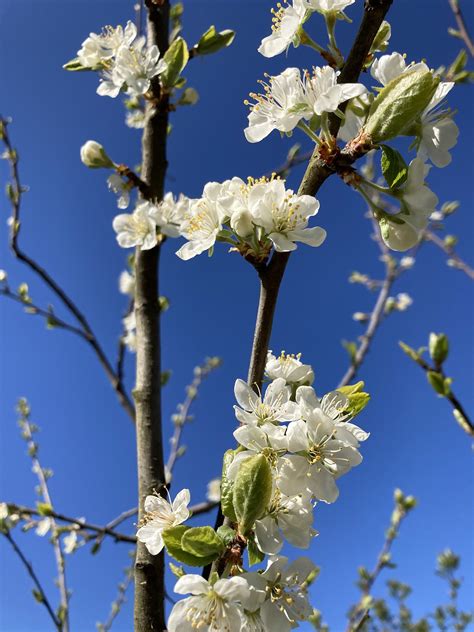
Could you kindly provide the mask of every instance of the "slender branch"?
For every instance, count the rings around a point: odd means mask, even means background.
[[[125,578],[118,586],[118,593],[116,598],[112,603],[110,614],[105,623],[101,624],[102,623],[97,624],[98,632],[109,632],[114,622],[126,600],[126,593],[133,580],[133,565],[128,567],[124,570]]]
[[[471,56],[474,57],[474,43],[471,38],[465,22],[464,17],[461,11],[459,4],[459,0],[448,0],[452,11],[455,17],[457,24],[459,35],[462,40],[463,40],[469,51]]]
[[[81,530],[89,531],[100,536],[105,534],[111,537],[118,542],[136,543],[136,537],[130,536],[115,531],[114,527],[127,518],[137,514],[137,508],[125,512],[120,517],[120,521],[109,523],[104,526],[93,524],[81,519],[68,516],[53,510],[48,510],[47,515],[56,520],[77,526]],[[7,503],[9,510],[13,513],[17,513],[21,517],[26,516],[30,517],[33,516],[44,517],[44,513],[42,513],[37,509],[13,503]]]
[[[416,506],[416,499],[412,496],[406,496],[399,490],[395,490],[395,507],[392,513],[389,527],[386,532],[385,540],[372,571],[365,571],[359,584],[362,594],[350,617],[349,623],[346,632],[357,632],[362,629],[369,616],[370,607],[367,607],[366,603],[373,586],[383,569],[390,565],[391,557],[391,551],[394,541],[398,537],[400,528],[403,521],[411,510]]]
[[[13,538],[9,531],[1,531],[2,535],[6,538],[11,545],[13,549],[20,559],[34,583],[38,594],[38,601],[44,605],[57,630],[61,631],[63,628],[61,622],[56,615],[33,568],[32,564],[28,561],[18,545]]]
[[[453,263],[453,267],[457,268],[463,272],[472,280],[474,280],[474,269],[468,264],[457,254],[452,246],[446,244],[444,240],[442,239],[431,230],[426,230],[424,234],[424,239],[433,243],[445,253]]]
[[[165,479],[163,449],[161,399],[161,360],[160,337],[159,282],[158,266],[161,244],[150,250],[137,248],[135,258],[135,306],[137,339],[135,400],[136,406],[136,425],[139,521],[144,517],[144,498],[155,490],[164,493]],[[157,202],[163,198],[167,164],[166,147],[168,128],[169,95],[161,90],[159,77],[155,77],[152,84],[153,101],[146,102],[145,125],[142,141],[142,162],[141,177],[148,186],[151,198]],[[135,630],[165,630],[165,610],[164,553],[155,556],[150,554],[144,544],[138,542],[135,563],[135,585],[134,622]],[[169,0],[161,0],[158,4],[152,0],[145,0],[147,11],[147,37],[149,46],[156,45],[162,57],[168,48],[169,28]]]
[[[166,471],[171,475],[177,459],[181,456],[180,446],[184,425],[190,420],[189,413],[190,409],[193,402],[197,396],[199,387],[212,370],[220,366],[220,358],[207,358],[204,363],[200,366],[195,367],[193,381],[186,387],[186,398],[183,403],[179,404],[177,408],[177,412],[173,417],[173,422],[175,426],[174,432],[170,441],[171,445],[171,451],[166,466]]]
[[[8,193],[12,210],[11,220],[10,247],[15,257],[21,261],[41,279],[58,298],[71,315],[76,319],[83,331],[83,339],[87,341],[97,357],[116,393],[120,403],[130,417],[134,420],[134,409],[123,384],[118,378],[103,349],[84,315],[70,297],[51,276],[44,268],[22,250],[19,244],[19,238],[21,230],[20,214],[22,194],[26,190],[21,183],[18,166],[19,160],[18,155],[11,143],[8,132],[9,121],[0,116],[0,138],[6,148],[6,156],[10,164],[11,180],[8,186]]]
[[[64,556],[59,537],[57,524],[53,516],[49,515],[48,517],[51,522],[52,540],[58,574],[57,580],[60,596],[60,606],[61,616],[59,617],[61,624],[61,630],[64,632],[69,632],[69,596],[67,585]],[[28,446],[29,453],[33,464],[33,470],[38,479],[42,497],[45,503],[51,507],[53,507],[46,476],[37,455],[37,445],[34,440],[33,436],[32,427],[28,417],[28,413],[24,413],[20,422],[23,433]]]

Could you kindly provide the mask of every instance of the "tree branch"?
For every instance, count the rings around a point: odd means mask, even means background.
[[[247,382],[258,389],[261,385],[264,374],[266,359],[280,286],[291,253],[274,252],[268,264],[256,265],[260,280],[260,295]],[[375,37],[392,3],[392,0],[366,0],[363,18],[351,50],[338,78],[338,83],[357,82]],[[298,195],[315,195],[328,177],[336,172],[337,165],[328,166],[319,152],[319,146],[315,147],[298,190]],[[329,127],[333,136],[337,136],[342,121],[339,117],[332,115],[329,121]],[[342,151],[342,161],[347,166],[360,157]],[[225,522],[220,506],[215,522],[216,529]],[[203,570],[203,576],[208,577],[211,571],[211,565]]]
[[[444,240],[442,239],[431,230],[426,230],[424,234],[424,239],[434,244],[444,252],[449,258],[449,260],[453,262],[452,266],[462,271],[472,280],[474,280],[474,269],[471,267],[457,254],[452,246],[446,244]]]
[[[134,409],[123,384],[118,378],[103,349],[95,335],[85,316],[65,291],[59,285],[44,268],[22,250],[19,244],[19,239],[21,228],[20,215],[22,194],[26,190],[21,183],[18,167],[19,157],[11,143],[8,132],[8,120],[0,116],[0,138],[6,148],[6,156],[10,165],[11,181],[8,185],[7,190],[11,204],[12,212],[11,218],[10,247],[15,257],[21,261],[41,279],[58,298],[71,315],[77,320],[83,331],[83,339],[87,341],[97,357],[116,393],[120,403],[130,417],[134,420]]]
[[[20,559],[34,583],[38,594],[37,600],[44,605],[55,627],[60,631],[63,629],[62,625],[55,613],[44,591],[31,563],[27,559],[11,535],[9,531],[1,531],[2,535],[6,538],[11,545],[13,549]]]
[[[161,386],[160,313],[159,307],[158,268],[161,243],[151,250],[137,248],[135,258],[135,305],[137,342],[136,365],[136,388],[134,392],[136,407],[136,423],[139,513],[139,522],[144,517],[144,498],[155,491],[163,492],[165,483],[162,430]],[[167,167],[166,146],[168,123],[168,95],[161,92],[158,76],[152,82],[153,102],[147,101],[146,120],[142,142],[142,164],[141,177],[148,186],[151,198],[156,201],[163,199],[165,176]],[[134,622],[135,630],[165,630],[164,600],[165,596],[164,571],[164,553],[154,556],[149,553],[145,545],[138,542],[135,564],[135,589]],[[162,0],[158,3],[146,0],[147,12],[147,36],[149,45],[157,45],[162,57],[168,46],[169,24],[169,0]]]
[[[474,57],[474,44],[471,38],[465,22],[464,17],[459,6],[459,0],[448,0],[452,11],[455,17],[457,24],[459,36],[464,42],[469,51],[471,56]]]

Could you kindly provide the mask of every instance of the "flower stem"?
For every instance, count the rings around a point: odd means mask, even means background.
[[[302,121],[301,120],[297,127],[300,129],[308,135],[317,145],[321,146],[323,143],[319,137],[313,132],[307,124]]]

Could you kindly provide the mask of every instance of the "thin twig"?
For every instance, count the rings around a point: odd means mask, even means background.
[[[51,514],[47,517],[51,521],[52,541],[58,574],[57,580],[60,596],[60,606],[61,616],[59,617],[61,624],[61,630],[64,632],[69,632],[69,594],[67,584],[64,555],[62,549],[59,537],[57,523]],[[33,465],[33,470],[38,479],[41,493],[43,500],[48,506],[53,507],[46,476],[37,455],[37,445],[34,440],[32,429],[27,413],[21,418],[21,427],[26,441]]]
[[[34,583],[38,594],[38,601],[44,605],[48,613],[56,628],[60,631],[63,629],[61,622],[56,615],[34,570],[32,564],[28,561],[18,545],[11,535],[9,531],[1,531],[2,535],[7,539],[23,564]]]
[[[11,143],[8,132],[8,120],[0,116],[0,137],[6,148],[6,156],[10,165],[11,179],[9,186],[9,197],[12,209],[10,239],[10,247],[15,257],[29,267],[50,289],[59,299],[64,306],[78,322],[84,333],[83,337],[93,350],[97,357],[118,397],[120,403],[133,421],[135,415],[134,407],[127,393],[124,385],[118,378],[103,349],[84,315],[70,297],[44,268],[22,250],[19,244],[19,237],[21,229],[20,214],[22,194],[26,190],[21,183],[18,166],[19,158]]]
[[[125,578],[118,586],[118,593],[116,598],[112,603],[112,604],[109,616],[104,624],[99,623],[97,626],[98,632],[109,632],[114,622],[126,600],[126,593],[133,580],[133,565],[124,569]]]
[[[464,42],[469,51],[471,56],[474,57],[474,43],[471,38],[465,22],[464,17],[461,11],[459,4],[459,0],[448,0],[452,11],[455,17],[457,24],[459,35]]]
[[[472,280],[474,280],[474,269],[468,264],[457,254],[452,246],[446,244],[444,240],[442,239],[431,230],[426,230],[424,233],[424,239],[433,243],[445,253],[453,263],[453,267],[462,271]]]
[[[177,413],[173,416],[175,428],[173,435],[170,441],[171,445],[171,451],[166,465],[166,469],[171,475],[175,464],[180,455],[181,440],[184,426],[189,420],[189,412],[192,404],[197,396],[199,387],[212,370],[220,366],[220,360],[217,358],[207,358],[203,364],[195,368],[193,380],[186,388],[186,397],[183,403],[179,404],[177,408]]]
[[[100,536],[104,534],[112,537],[115,541],[120,542],[135,543],[137,539],[133,536],[125,535],[114,530],[114,527],[124,520],[137,514],[137,508],[132,509],[120,515],[119,518],[104,526],[94,524],[81,519],[68,516],[53,510],[48,510],[47,515],[56,520],[77,526],[81,530],[90,531]],[[37,509],[13,503],[7,503],[9,510],[22,516],[40,516],[44,517],[44,513],[42,513]]]

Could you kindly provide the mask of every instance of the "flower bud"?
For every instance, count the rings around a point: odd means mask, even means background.
[[[365,128],[373,143],[380,143],[402,134],[426,108],[432,98],[440,80],[427,69],[421,69],[403,73],[388,83],[380,92],[371,105]]]
[[[247,237],[252,234],[253,230],[252,216],[248,210],[242,209],[232,214],[230,221],[230,225],[233,230],[238,236],[243,238]]]
[[[440,366],[446,359],[448,355],[449,351],[449,342],[447,336],[444,334],[438,334],[431,332],[429,338],[429,352],[432,359],[436,366]]]
[[[98,168],[114,168],[114,164],[105,151],[102,145],[101,145],[95,141],[89,140],[81,147],[80,152],[81,160],[86,167],[95,169]]]
[[[390,249],[402,252],[408,250],[417,244],[419,240],[421,231],[405,221],[397,215],[396,218],[383,217],[378,220],[382,238],[384,242]]]

